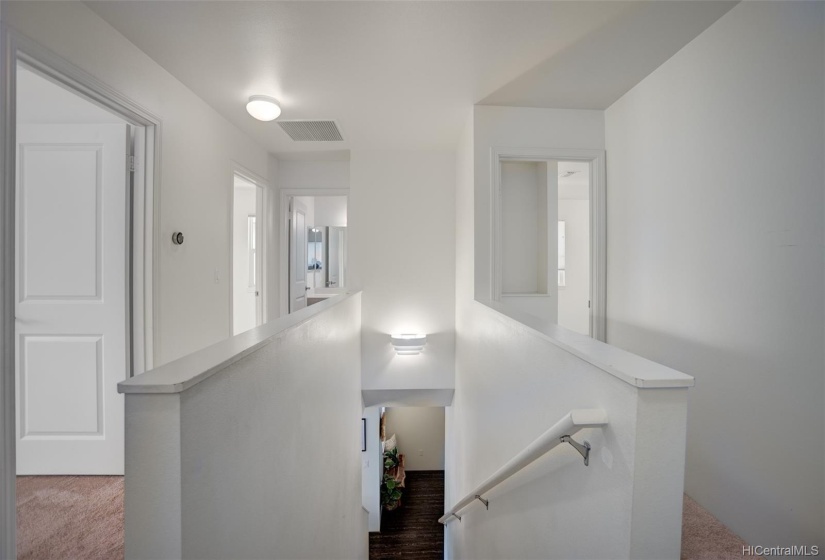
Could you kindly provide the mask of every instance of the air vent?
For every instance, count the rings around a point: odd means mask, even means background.
[[[334,121],[319,121],[297,120],[295,121],[277,121],[280,126],[290,137],[293,141],[343,141],[343,137]]]

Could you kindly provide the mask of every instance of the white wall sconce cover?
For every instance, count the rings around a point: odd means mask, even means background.
[[[392,334],[391,337],[392,344],[396,351],[397,355],[412,355],[419,354],[426,343],[426,334],[415,334],[405,333],[403,334]]]

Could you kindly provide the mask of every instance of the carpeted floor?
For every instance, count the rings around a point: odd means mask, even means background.
[[[123,476],[22,476],[17,478],[18,560],[119,560],[123,558]],[[392,512],[383,512],[381,533],[370,533],[370,560],[403,559],[443,559],[443,526],[436,521],[443,514],[444,496],[444,471],[407,471],[406,489],[402,507]],[[742,560],[745,542],[689,497],[685,495],[681,560]]]
[[[401,507],[396,510],[382,513],[381,533],[370,533],[369,544],[369,560],[395,559],[438,560],[443,559],[444,537],[443,527],[438,521],[444,510],[444,471],[406,471],[405,489]]]
[[[124,488],[122,476],[19,476],[17,480],[17,540],[18,560],[118,560],[123,558],[123,498]]]
[[[682,543],[681,560],[732,560],[746,558],[753,558],[762,559],[762,556],[745,555],[743,551],[746,543],[700,505],[688,496],[684,494],[683,511]]]

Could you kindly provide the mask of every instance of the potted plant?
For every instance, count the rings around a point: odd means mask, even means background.
[[[384,474],[380,489],[381,503],[383,508],[389,511],[396,509],[399,506],[402,495],[402,489],[399,482],[396,478],[400,461],[397,448],[386,450],[384,454]]]
[[[388,474],[385,473],[381,487],[381,504],[387,511],[391,511],[400,506],[402,494],[401,488],[397,486],[397,482]]]

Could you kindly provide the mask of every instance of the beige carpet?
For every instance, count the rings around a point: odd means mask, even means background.
[[[119,560],[123,558],[123,476],[22,476],[17,478],[18,560]],[[685,494],[683,513],[682,560],[742,560],[745,542]]]
[[[681,560],[740,560],[744,557],[761,559],[763,557],[743,554],[743,548],[746,543],[706,510],[691,498],[685,494],[683,509],[683,524]]]
[[[75,560],[118,560],[123,558],[123,495],[124,489],[122,476],[19,476],[17,480],[17,540],[18,560]]]

